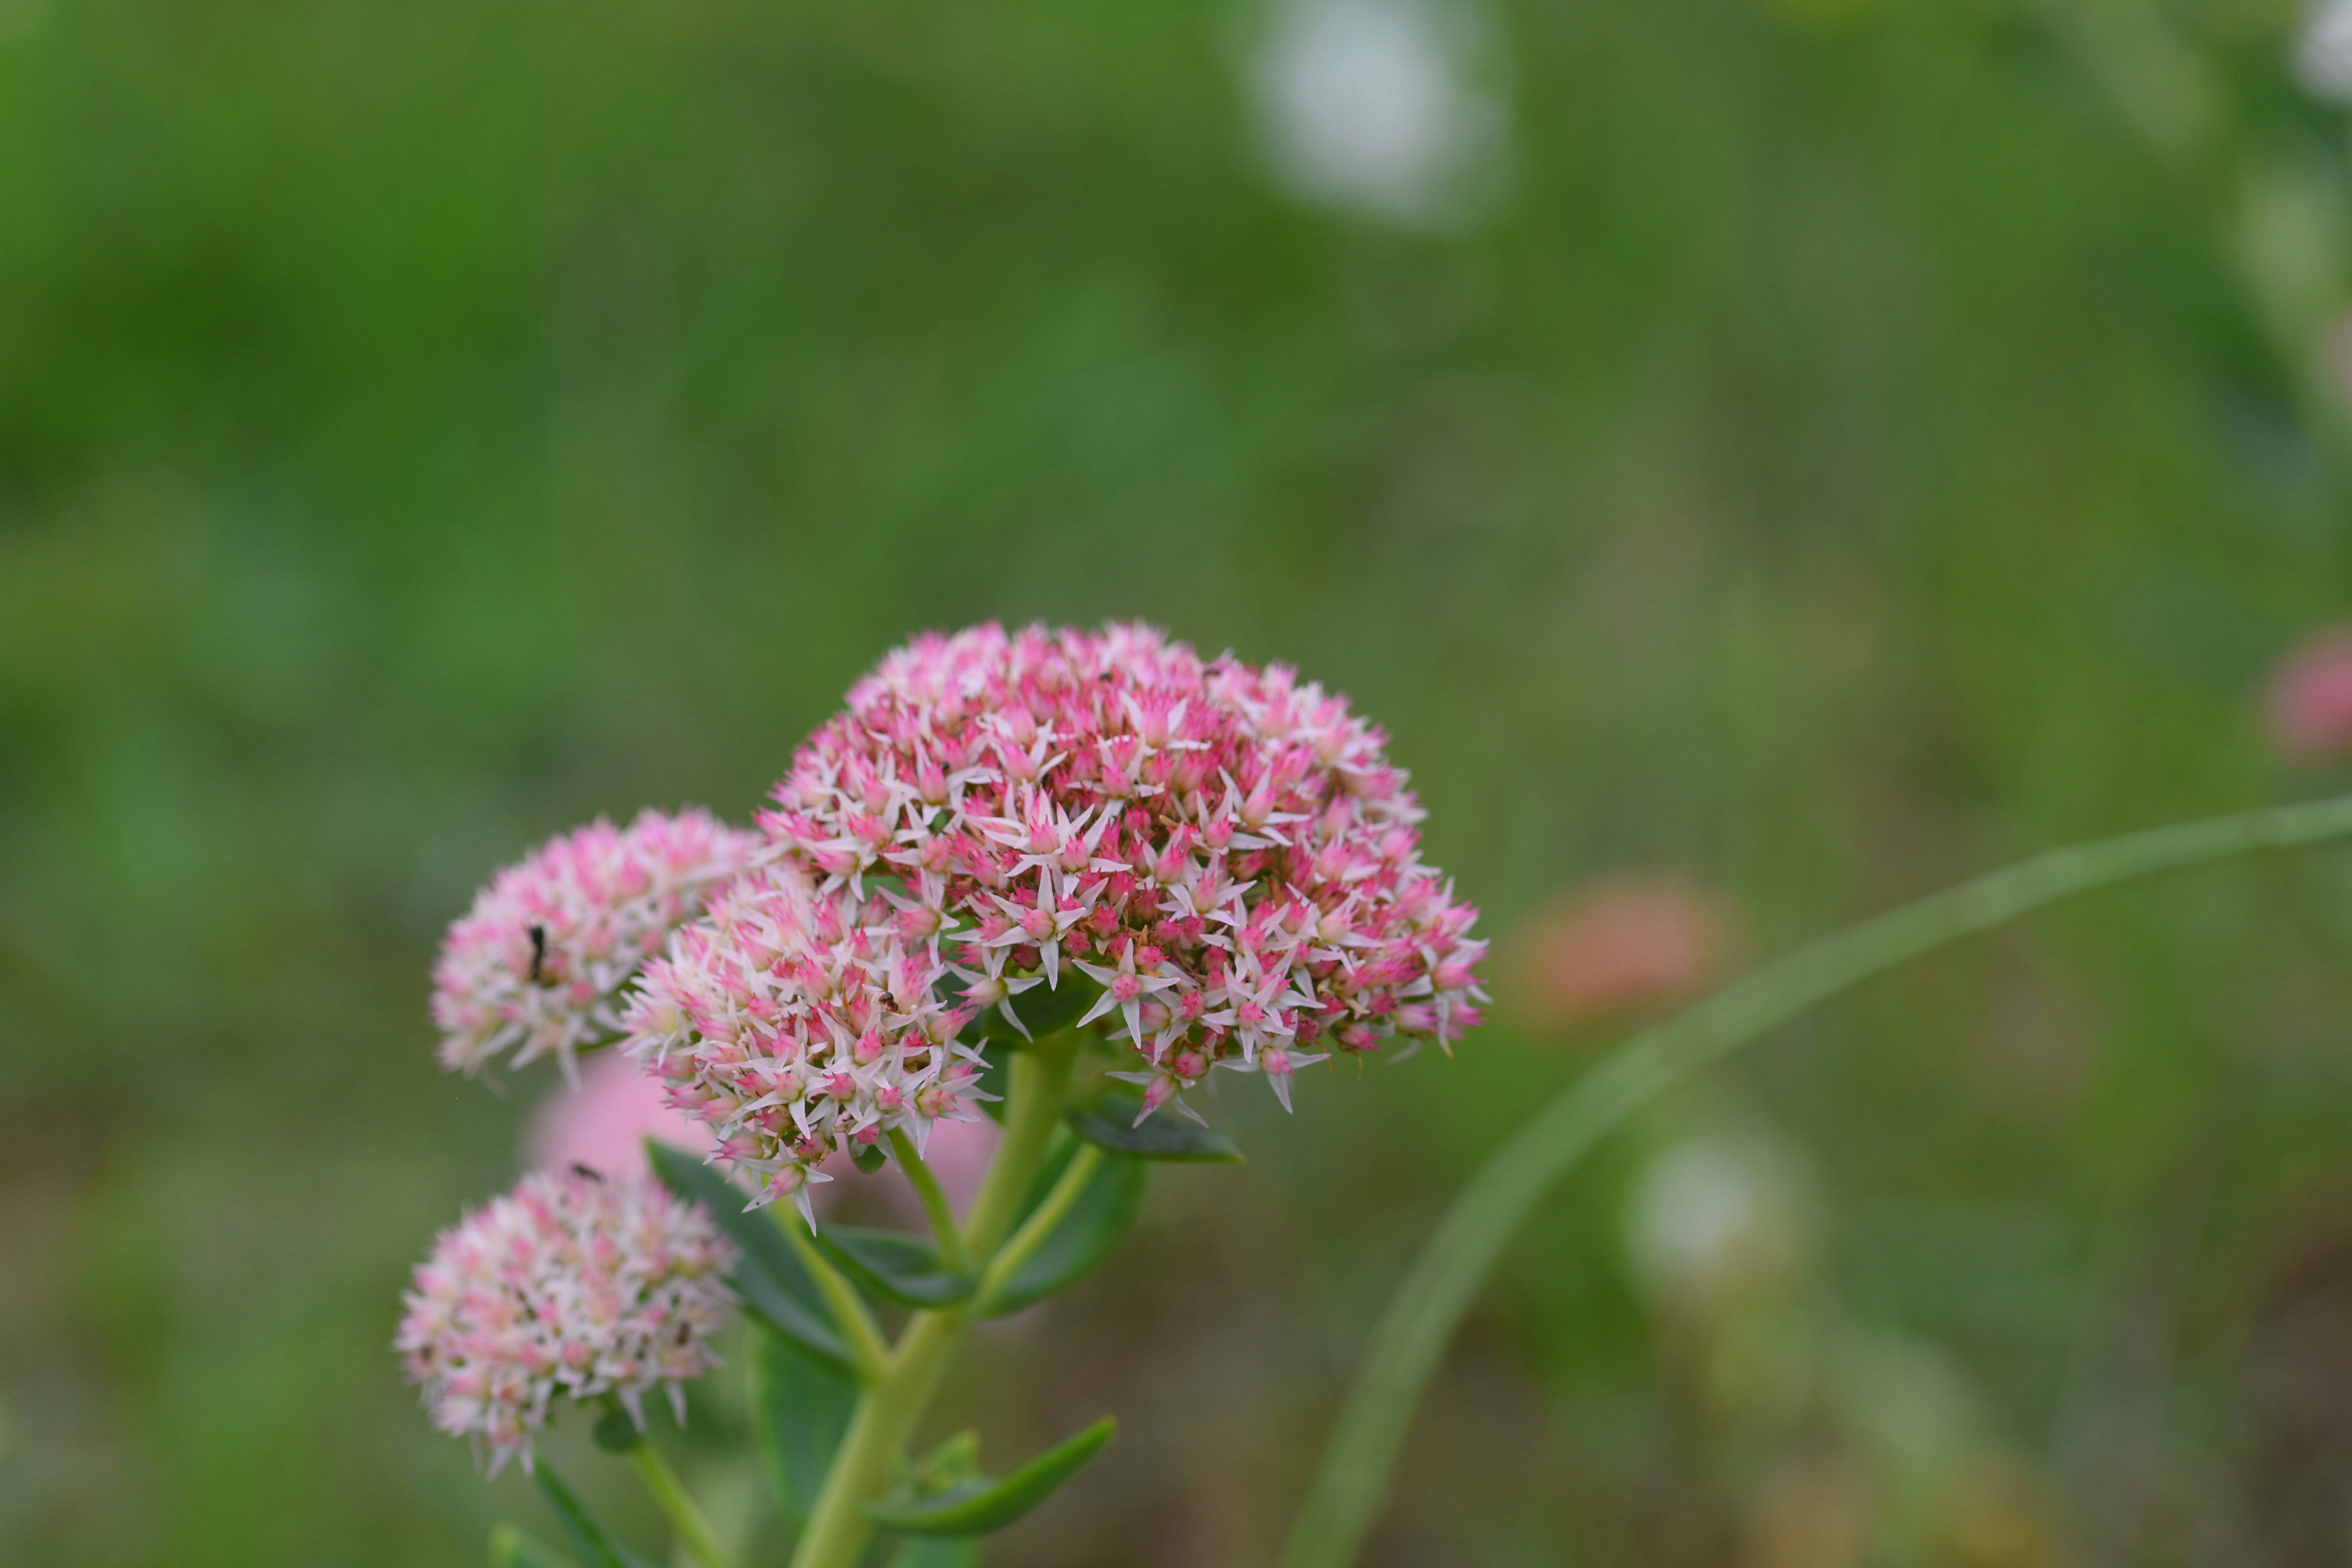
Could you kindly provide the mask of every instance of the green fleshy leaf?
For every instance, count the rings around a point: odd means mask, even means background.
[[[814,1234],[819,1248],[846,1275],[871,1293],[898,1304],[918,1308],[941,1308],[970,1298],[977,1284],[974,1278],[947,1267],[931,1243],[902,1233],[827,1225]]]
[[[543,1461],[536,1465],[533,1477],[556,1513],[575,1552],[585,1568],[654,1568],[649,1561],[613,1538],[597,1523],[576,1497]]]
[[[755,1435],[770,1480],[782,1511],[794,1529],[801,1528],[820,1492],[859,1394],[855,1380],[831,1363],[811,1356],[793,1341],[765,1334],[759,1336],[751,1351],[751,1388]]]
[[[981,1544],[977,1539],[943,1536],[910,1536],[900,1542],[897,1550],[887,1560],[887,1568],[978,1568],[981,1562]]]
[[[1103,1095],[1093,1106],[1069,1110],[1065,1121],[1080,1138],[1118,1153],[1139,1160],[1183,1163],[1244,1163],[1244,1155],[1229,1137],[1170,1110],[1137,1123],[1142,1102],[1139,1097],[1115,1092]]]
[[[1051,988],[1041,984],[1012,998],[1012,1006],[1028,1028],[1032,1038],[1043,1038],[1070,1026],[1093,1007],[1101,995],[1101,988],[1066,961],[1061,965],[1058,984]]]
[[[578,1568],[572,1559],[530,1536],[509,1522],[501,1522],[492,1530],[489,1558],[491,1568]]]
[[[640,1446],[645,1440],[644,1435],[623,1410],[614,1409],[606,1412],[596,1423],[592,1435],[596,1447],[607,1452],[624,1455]]]
[[[971,1537],[999,1531],[1034,1509],[1110,1441],[1116,1430],[1115,1419],[1107,1417],[999,1480],[973,1478],[930,1495],[904,1490],[867,1505],[867,1514],[887,1529],[912,1535]]]
[[[942,1441],[912,1467],[912,1483],[917,1491],[927,1495],[980,1478],[980,1438],[977,1430],[967,1428]]]
[[[1028,1032],[1025,1037],[993,1005],[982,1011],[969,1026],[970,1031],[984,1040],[1017,1049],[1074,1024],[1090,1009],[1101,994],[1100,987],[1066,962],[1062,965],[1057,986],[1049,987],[1041,982],[1012,997],[1011,1005]]]
[[[1150,1170],[1143,1162],[1111,1154],[1104,1160],[1063,1219],[988,1302],[986,1315],[998,1316],[1015,1311],[1067,1288],[1098,1265],[1129,1229],[1139,1213]],[[1035,1208],[1079,1150],[1076,1138],[1061,1137],[1042,1168],[1024,1209],[1024,1216]]]
[[[679,1197],[700,1203],[741,1252],[732,1282],[750,1311],[770,1330],[793,1342],[811,1353],[847,1373],[853,1358],[816,1284],[772,1215],[764,1211],[746,1211],[744,1194],[717,1170],[684,1150],[648,1138],[646,1147],[654,1173]]]

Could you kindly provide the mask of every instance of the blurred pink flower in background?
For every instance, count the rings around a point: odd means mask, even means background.
[[[560,1085],[533,1112],[525,1138],[524,1163],[532,1168],[566,1172],[577,1163],[615,1179],[643,1175],[648,1169],[643,1143],[648,1135],[706,1156],[714,1145],[708,1125],[668,1108],[664,1082],[616,1050],[600,1050],[583,1058],[579,1089]],[[970,1201],[995,1152],[1002,1133],[994,1121],[941,1121],[935,1125],[926,1159],[949,1198],[960,1210]],[[822,1167],[835,1181],[817,1186],[815,1196],[821,1204],[841,1183],[874,1183],[891,1205],[917,1221],[922,1215],[902,1179],[882,1173],[869,1178],[838,1155]]]
[[[1561,1026],[1688,995],[1710,987],[1728,969],[1738,946],[1736,912],[1721,896],[1668,878],[1606,881],[1570,894],[1537,911],[1521,925],[1513,942],[1513,998],[1523,1016],[1540,1024]]]
[[[2273,747],[2288,759],[2307,763],[2327,759],[2352,749],[2352,624],[2336,624],[2310,636],[2283,657],[2273,668],[2264,683],[2263,702],[2266,731]]]
[[[525,1138],[525,1163],[531,1167],[562,1172],[579,1163],[612,1178],[627,1178],[647,1173],[644,1142],[649,1135],[700,1154],[708,1154],[713,1141],[707,1126],[667,1107],[664,1083],[616,1050],[589,1053],[582,1061],[579,1089],[560,1085],[534,1111]]]

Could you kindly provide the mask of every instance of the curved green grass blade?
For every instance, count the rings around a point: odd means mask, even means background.
[[[1601,1138],[1682,1079],[1811,1005],[1906,961],[2077,892],[2263,849],[2288,847],[2352,834],[2352,796],[2153,829],[2054,851],[1881,915],[1771,963],[1617,1050],[1540,1109],[1489,1156],[1441,1220],[1379,1322],[1281,1560],[1281,1568],[1348,1568],[1388,1492],[1389,1479],[1418,1400],[1458,1323],[1507,1242],[1544,1196]]]

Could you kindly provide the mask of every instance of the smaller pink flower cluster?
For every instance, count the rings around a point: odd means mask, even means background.
[[[434,975],[433,1018],[444,1034],[438,1055],[445,1068],[470,1072],[510,1049],[516,1067],[552,1052],[572,1074],[576,1050],[621,1032],[614,997],[677,926],[698,913],[708,890],[744,868],[757,837],[729,826],[698,807],[673,816],[646,809],[624,831],[603,819],[551,840],[523,860],[500,871],[446,935]]]
[[[683,1420],[683,1384],[719,1363],[709,1342],[730,1323],[734,1298],[723,1279],[735,1253],[703,1210],[677,1199],[650,1176],[619,1182],[578,1171],[568,1174],[535,1173],[439,1236],[427,1260],[416,1268],[394,1346],[440,1430],[488,1445],[490,1474],[519,1452],[529,1469],[531,1443],[558,1392],[578,1400],[614,1395],[641,1425],[643,1394],[660,1385]]]
[[[938,986],[950,971],[933,944],[908,941],[899,910],[877,889],[862,897],[844,885],[822,891],[801,868],[780,861],[747,873],[715,898],[706,916],[679,929],[664,955],[651,962],[627,1018],[630,1051],[669,1085],[669,1104],[717,1131],[717,1154],[759,1180],[761,1202],[802,1194],[829,1152],[873,1147],[891,1129],[903,1129],[922,1148],[938,1121],[973,1121],[982,1057],[956,1038],[973,1009],[942,1001]]]

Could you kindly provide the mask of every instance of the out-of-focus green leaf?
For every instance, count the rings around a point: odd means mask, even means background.
[[[845,1273],[868,1291],[898,1304],[919,1308],[941,1308],[967,1299],[977,1286],[973,1277],[947,1268],[931,1243],[900,1233],[828,1225],[814,1233],[819,1248]]]
[[[683,1150],[648,1138],[646,1146],[653,1171],[675,1194],[702,1204],[742,1254],[732,1279],[746,1306],[764,1325],[846,1373],[853,1358],[815,1283],[771,1215],[763,1211],[746,1211],[744,1194],[716,1170]]]
[[[1112,1154],[1105,1158],[1061,1222],[985,1305],[988,1316],[1013,1312],[1067,1288],[1099,1264],[1132,1226],[1139,1213],[1150,1170],[1143,1162]],[[1024,1212],[1034,1211],[1081,1147],[1076,1138],[1065,1138],[1048,1157]]]
[[[576,1497],[543,1461],[535,1466],[534,1478],[562,1524],[567,1536],[584,1568],[654,1568],[650,1562],[614,1538],[593,1519]]]
[[[945,1440],[916,1467],[917,1489],[928,1495],[980,1478],[978,1434],[968,1430]],[[971,1537],[916,1535],[902,1540],[887,1559],[888,1568],[976,1568],[981,1560],[981,1541]]]
[[[751,1389],[755,1436],[778,1503],[794,1529],[802,1525],[821,1489],[842,1436],[855,1410],[859,1390],[852,1378],[833,1363],[809,1355],[800,1345],[779,1335],[759,1335],[752,1351]]]
[[[1108,1416],[997,1480],[975,1478],[930,1494],[904,1490],[867,1505],[867,1513],[885,1527],[903,1533],[929,1536],[971,1537],[987,1534],[1004,1528],[1034,1508],[1103,1447],[1116,1433],[1116,1420]]]
[[[1171,1111],[1137,1122],[1142,1103],[1139,1097],[1110,1092],[1088,1107],[1074,1109],[1065,1118],[1077,1136],[1113,1152],[1137,1159],[1177,1163],[1244,1163],[1244,1155],[1228,1136]]]
[[[607,1411],[596,1423],[593,1430],[593,1438],[598,1447],[611,1453],[625,1454],[640,1446],[645,1440],[644,1434],[624,1411],[615,1409]]]
[[[572,1559],[530,1536],[509,1522],[502,1522],[492,1530],[489,1557],[491,1568],[578,1568]]]
[[[970,1026],[982,1038],[1015,1048],[1065,1028],[1085,1015],[1099,997],[1101,989],[1081,973],[1065,964],[1056,986],[1034,985],[1013,997],[1010,1005],[1026,1030],[1025,1036],[1003,1016],[1000,1007],[988,1007]]]

